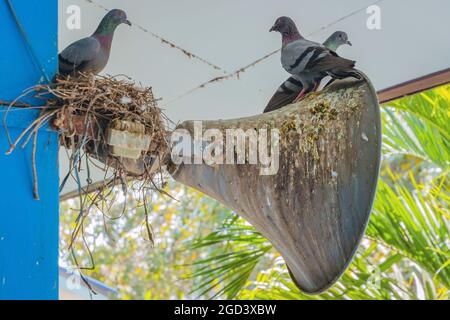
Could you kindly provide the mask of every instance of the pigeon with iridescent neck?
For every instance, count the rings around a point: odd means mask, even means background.
[[[299,95],[303,88],[301,82],[294,77],[290,77],[279,87],[269,102],[264,111],[264,113],[270,112],[281,108],[294,102],[297,96]],[[323,45],[327,48],[333,51],[337,51],[338,48],[343,45],[352,45],[348,39],[348,35],[342,31],[336,31],[325,41]]]
[[[340,57],[333,51],[318,43],[305,39],[299,32],[293,20],[288,17],[279,17],[270,31],[276,31],[282,34],[282,39],[281,60],[283,68],[301,83],[302,89],[294,102],[300,101],[308,93],[316,90],[320,84],[320,80],[329,75],[333,79],[342,79],[350,77],[361,79],[361,76],[354,67],[357,62]]]
[[[105,68],[109,60],[113,37],[116,29],[119,25],[124,24],[131,25],[124,10],[114,9],[107,13],[92,36],[79,40],[71,44],[59,54],[59,74],[63,76],[72,76],[76,77],[80,73],[87,73],[98,74]]]

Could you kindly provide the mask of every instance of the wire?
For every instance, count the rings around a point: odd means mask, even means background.
[[[281,51],[281,48],[279,48],[244,66],[238,69],[232,73],[229,73],[223,76],[213,78],[191,89],[169,101],[162,107],[164,107],[181,99],[187,96],[200,89],[202,89],[211,84],[230,79],[235,78],[239,79],[240,74],[245,72],[249,69],[266,60]],[[378,4],[385,0],[378,0],[373,3],[365,6],[353,11],[338,19],[308,34],[307,37],[312,36],[325,30],[367,9],[367,7]]]
[[[161,41],[165,45],[178,50],[179,51],[189,58],[197,60],[213,68],[213,69],[221,71],[226,74],[229,73],[225,69],[199,56],[181,47],[157,34],[142,26],[138,24],[131,20],[132,25],[136,27],[142,31]],[[107,12],[111,10],[102,5],[97,3],[92,0],[84,0],[91,4],[96,6],[101,9]]]
[[[369,7],[375,5],[376,5],[384,1],[385,0],[378,0],[370,4],[355,10],[344,16],[330,23],[323,27],[318,29],[307,36],[311,36],[321,32],[329,28],[334,25],[338,24],[338,23],[343,21],[365,10]]]
[[[244,72],[248,69],[254,66],[270,57],[280,51],[280,49],[278,49],[258,59],[243,67],[238,69],[232,73],[227,74],[223,76],[216,77],[209,80],[180,95],[166,103],[163,107],[164,107],[187,96],[196,91],[200,89],[204,88],[210,84],[226,80],[228,80],[235,77],[239,78],[240,74]]]
[[[49,83],[51,82],[44,68],[40,62],[28,37],[14,9],[10,0],[5,0],[5,4],[6,3],[11,14],[20,32],[22,37],[24,40],[31,55],[33,61],[35,65],[41,73],[45,80]]]

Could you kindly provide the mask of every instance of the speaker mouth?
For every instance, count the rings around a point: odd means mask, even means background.
[[[273,175],[260,175],[258,165],[176,165],[171,172],[175,180],[192,187],[216,199],[231,208],[252,224],[261,234],[269,240],[285,259],[291,277],[296,285],[302,292],[312,295],[321,293],[331,287],[342,275],[349,266],[367,227],[375,196],[381,161],[381,119],[377,94],[369,80],[362,75],[364,80],[347,80],[337,81],[319,93],[310,95],[300,102],[275,111],[252,117],[232,120],[203,122],[204,129],[214,128],[224,132],[230,128],[249,129],[267,126],[280,129],[280,148],[279,171]],[[311,133],[318,133],[305,145],[299,143],[299,137],[309,133],[306,128],[313,123]],[[178,127],[193,132],[194,122],[185,122]]]

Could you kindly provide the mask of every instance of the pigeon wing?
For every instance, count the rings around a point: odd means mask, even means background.
[[[82,72],[88,70],[90,66],[95,59],[101,51],[101,46],[98,40],[92,37],[88,37],[73,43],[60,53],[59,58],[59,70],[61,75],[67,75],[78,72]]]
[[[305,69],[310,62],[322,57],[329,51],[323,45],[310,41],[302,39],[302,40],[295,41],[285,46],[282,51],[281,58],[282,65],[285,70],[292,74],[298,74],[305,70]]]
[[[329,51],[327,55],[315,61],[308,65],[308,71],[313,74],[328,74],[334,78],[341,79],[351,76],[358,78],[360,78],[357,71],[354,69],[356,62],[352,60],[346,59],[339,56],[335,53],[333,51]]]
[[[264,113],[270,112],[278,109],[289,104],[293,103],[293,102],[303,87],[300,81],[294,78],[295,77],[291,77],[283,83],[278,89],[273,96],[266,107]]]

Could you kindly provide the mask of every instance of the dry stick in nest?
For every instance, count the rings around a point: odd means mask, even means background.
[[[163,114],[157,106],[156,101],[153,95],[151,88],[137,88],[134,82],[111,77],[86,75],[82,75],[75,80],[69,79],[57,79],[55,86],[51,88],[51,93],[57,97],[67,110],[74,110],[73,112],[78,115],[89,115],[90,120],[85,118],[84,125],[86,128],[87,121],[94,122],[96,127],[104,130],[105,122],[99,123],[103,120],[111,121],[119,119],[127,121],[138,122],[144,125],[146,134],[152,137],[151,149],[148,151],[146,156],[158,156],[160,152],[165,152],[169,146],[166,137],[167,132]],[[124,165],[118,161],[116,168],[118,171],[124,169]],[[89,140],[93,141],[92,136]]]
[[[144,124],[148,135],[152,136],[152,146],[157,145],[153,150],[167,148],[166,131],[161,112],[157,106],[151,88],[137,89],[134,83],[109,77],[96,77],[89,75],[82,75],[75,80],[67,79],[57,79],[56,84],[48,90],[60,100],[56,102],[63,105],[59,114],[65,117],[67,110],[74,110],[69,113],[69,117],[74,114],[83,116],[81,134],[76,144],[72,132],[70,137],[78,157],[82,157],[81,150],[85,148],[87,140],[95,142],[95,137],[88,136],[88,127],[93,125],[101,129],[100,120],[111,120],[120,119],[136,121]],[[103,213],[103,218],[112,219],[104,213],[110,211],[112,202],[106,209],[103,205],[104,199],[103,192],[108,186],[100,190],[92,198],[80,196],[80,212],[76,227],[73,231],[68,248],[73,251],[75,242],[79,236],[83,237],[84,223],[91,210],[95,207]],[[114,182],[121,178],[122,186],[127,178],[117,176],[126,173],[120,159],[111,158],[115,174]],[[152,241],[153,237],[149,221],[147,204],[145,202],[145,222],[149,240]],[[146,173],[141,178],[157,186],[151,178],[151,173]],[[79,170],[77,164],[73,164],[71,170]],[[125,203],[121,216],[127,208]],[[77,157],[77,163],[81,164],[81,159]],[[102,135],[100,129],[97,135]],[[94,154],[99,149],[94,148]],[[64,125],[64,121],[60,122]],[[64,138],[64,131],[62,137]]]
[[[33,188],[33,192],[35,200],[40,200],[38,188],[38,178],[36,164],[36,158],[37,140],[38,134],[36,131],[34,134],[33,144],[32,155],[32,164],[34,183]]]
[[[34,181],[33,186],[33,194],[35,199],[39,201],[38,182],[38,178],[36,164],[36,156],[37,144],[38,130],[56,113],[55,111],[47,113],[48,108],[47,106],[41,107],[33,107],[30,105],[19,101],[34,92],[38,92],[40,86],[35,86],[22,91],[24,92],[11,102],[9,102],[8,107],[4,115],[3,120],[4,127],[6,134],[8,140],[10,145],[10,149],[6,153],[6,155],[10,155],[13,152],[17,145],[31,129],[31,131],[25,141],[21,146],[23,150],[33,136],[32,161],[32,168]],[[7,118],[8,114],[14,106],[25,108],[33,109],[38,108],[42,109],[40,116],[30,125],[21,133],[14,143],[13,143],[8,130],[7,125]]]
[[[148,237],[149,243],[150,241],[152,248],[154,245],[154,233],[149,220],[149,215],[148,208],[146,200],[146,195],[144,190],[142,194],[143,200],[143,205],[144,209],[145,221],[144,221]]]
[[[21,147],[23,150],[33,136],[32,156],[31,159],[32,163],[33,181],[33,195],[35,200],[40,200],[39,193],[37,168],[36,163],[37,141],[39,129],[46,124],[48,120],[56,114],[56,111],[48,112],[46,114],[45,109],[43,109],[40,116],[30,125],[24,130],[22,132],[13,144],[5,123],[5,129],[7,133],[7,136],[10,142],[10,149],[6,153],[6,155],[10,155],[25,136],[28,132],[28,135]],[[8,110],[4,118],[6,124],[6,116],[9,111]],[[12,106],[12,103],[8,108],[9,110]]]
[[[23,93],[11,102],[10,103],[8,106],[3,118],[3,123],[6,135],[11,146],[12,144],[12,140],[10,136],[9,131],[7,127],[7,118],[9,111],[10,113],[11,108],[15,106],[22,98],[26,97],[32,92],[35,90],[33,86],[32,88],[25,89]]]
[[[14,105],[16,107],[20,108],[24,108],[31,109],[36,108],[29,104],[24,102],[18,101],[17,102],[13,104],[13,101],[10,101],[0,100],[0,106],[9,106]]]
[[[23,131],[15,141],[13,144],[12,142],[10,148],[6,153],[6,155],[10,155],[15,149],[20,141],[24,138],[27,133],[31,130],[31,133],[28,135],[31,135],[36,132],[41,128],[45,121],[47,119],[57,113],[53,112],[49,114],[44,114],[42,115],[38,118]],[[26,138],[25,142],[29,141],[29,138]],[[23,144],[22,147],[24,146]]]

